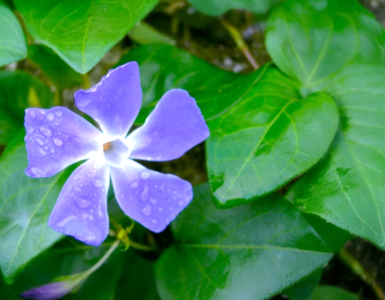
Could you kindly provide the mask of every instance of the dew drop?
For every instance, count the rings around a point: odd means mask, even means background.
[[[30,126],[26,126],[27,131],[29,134],[33,133],[35,129],[33,128],[35,127]]]
[[[46,112],[43,110],[41,109],[39,110],[40,114],[44,115]]]
[[[48,139],[43,138],[45,139],[39,138],[35,138],[34,140],[36,144],[38,144],[40,146],[44,146],[48,141]]]
[[[137,182],[133,182],[130,186],[131,189],[135,189],[138,188],[139,184]]]
[[[42,155],[46,155],[48,153],[46,151],[41,148],[39,150]]]
[[[152,223],[156,224],[157,222],[158,221],[154,219],[153,218]]]
[[[54,116],[52,113],[49,113],[47,116],[47,120],[51,122],[52,121],[53,121],[55,117]]]
[[[31,171],[38,177],[45,177],[46,175],[47,174],[43,171],[37,168],[33,167],[32,169],[31,167]]]
[[[51,146],[50,151],[52,154],[55,153],[55,149],[52,147]]]
[[[180,201],[179,203],[180,204],[178,205],[182,207],[184,205],[184,201]]]
[[[59,147],[63,145],[63,141],[61,139],[57,138],[53,138],[53,141],[55,145]]]
[[[151,207],[148,205],[146,205],[144,209],[142,211],[145,216],[150,216],[151,214]]]
[[[158,210],[159,211],[163,211],[163,207],[159,207]]]
[[[86,208],[90,206],[91,204],[91,202],[87,199],[85,199],[81,197],[77,197],[76,196],[75,201],[78,207],[82,208]]]
[[[81,190],[79,187],[75,187],[74,190],[78,192],[82,191]]]
[[[158,201],[156,199],[152,198],[150,198],[150,202],[154,204],[156,204]]]
[[[31,110],[30,112],[30,116],[33,118],[37,117],[36,116],[35,111]]]
[[[61,111],[57,111],[55,112],[56,116],[61,117],[62,116],[62,112]]]
[[[145,180],[149,178],[151,174],[150,173],[149,171],[143,171],[141,174],[141,179]]]
[[[92,180],[92,183],[95,187],[99,187],[103,186],[103,180],[95,178],[95,179]]]
[[[39,129],[41,133],[47,137],[51,137],[52,133],[50,129],[44,126],[41,126]]]
[[[149,186],[145,185],[141,194],[140,197],[142,201],[146,201],[148,196],[148,187]]]

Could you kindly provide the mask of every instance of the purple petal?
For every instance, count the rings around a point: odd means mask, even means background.
[[[21,294],[20,296],[26,299],[47,300],[53,300],[61,298],[68,294],[72,291],[74,287],[74,283],[71,281],[64,281],[60,282],[56,282],[45,285],[35,288],[29,290]]]
[[[81,160],[89,158],[97,151],[102,151],[101,140],[103,136],[101,132],[83,118],[64,107],[55,107],[47,110],[44,109],[30,108],[26,110],[25,121],[26,135],[25,139],[29,164],[26,170],[27,175],[35,178],[52,176],[72,164]]]
[[[72,236],[85,243],[96,246],[100,245],[108,235],[109,225],[109,221],[107,211],[107,193],[109,185],[109,169],[102,156],[96,156],[83,164],[74,171],[65,184],[60,194],[56,204],[49,218],[48,225],[56,231]]]
[[[116,198],[121,208],[127,215],[147,228],[154,232],[162,232],[167,226],[189,203],[193,197],[191,184],[171,174],[164,174],[149,170],[137,163],[128,159],[123,168],[111,168],[111,174]]]
[[[112,137],[120,137],[124,138],[134,121],[140,109],[142,96],[140,81],[139,68],[137,62],[131,62],[110,71],[106,76],[102,78],[100,82],[89,90],[75,92],[75,101],[78,108],[92,117],[99,123],[104,133]]]
[[[196,104],[195,100],[185,91],[176,89],[168,92],[163,96],[147,119],[144,125],[128,136],[127,143],[131,151],[130,158],[145,160],[164,161],[175,159],[181,156],[192,147],[205,140],[210,134],[200,110]]]

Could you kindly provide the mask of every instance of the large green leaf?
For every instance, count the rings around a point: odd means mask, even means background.
[[[19,71],[15,72],[3,71],[0,74],[0,144],[5,144],[23,127],[24,119],[25,109],[29,107],[50,107],[53,103],[53,94],[46,85],[45,85],[38,79],[27,73]]]
[[[223,300],[230,299],[256,300],[269,298],[325,264],[332,256],[331,250],[322,239],[305,220],[301,214],[292,204],[276,195],[271,196],[260,201],[227,210],[218,210],[212,203],[208,185],[204,184],[194,190],[195,196],[193,201],[178,217],[172,225],[176,241],[176,245],[168,249],[162,256],[158,262],[156,268],[157,287],[162,299],[219,299]]]
[[[188,2],[194,6],[197,10],[211,16],[217,16],[221,15],[227,11],[233,9],[241,9],[248,10],[255,13],[266,13],[274,3],[278,2],[280,0],[188,0]]]
[[[328,221],[354,234],[370,240],[385,250],[385,174],[385,84],[385,67],[366,65],[353,65],[345,68],[337,77],[327,91],[336,100],[341,116],[340,128],[329,153],[320,163],[302,177],[292,188],[288,195],[300,209],[308,213],[316,214]]]
[[[210,128],[211,135],[207,143],[208,168],[212,190],[219,206],[228,207],[243,203],[257,196],[261,196],[277,189],[312,166],[324,155],[334,136],[338,121],[338,113],[334,103],[327,95],[320,93],[312,95],[307,99],[302,99],[298,91],[298,85],[287,78],[274,68],[267,65],[258,71],[247,75],[235,74],[218,69],[182,50],[165,45],[139,47],[124,57],[119,64],[135,60],[140,65],[144,107],[138,119],[138,123],[142,123],[164,93],[173,88],[182,88],[188,91],[196,100]]]
[[[2,66],[25,58],[27,54],[27,50],[26,46],[25,39],[22,29],[16,17],[10,9],[0,0],[0,61],[0,66]]]
[[[282,293],[285,295],[291,300],[310,300],[311,297],[321,278],[322,274],[322,269],[318,270],[306,277],[302,279],[298,282]]]
[[[334,137],[338,124],[338,112],[334,102],[330,97],[323,93],[312,94],[307,99],[301,99],[295,85],[277,70],[270,68],[261,79],[250,90],[240,102],[230,108],[220,117],[208,123],[211,131],[211,135],[207,142],[207,150],[210,185],[215,198],[220,206],[229,207],[264,195],[282,186],[293,178],[304,172],[316,163],[326,152]]]
[[[86,271],[94,265],[111,246],[111,241],[107,241],[98,247],[88,246],[75,241],[71,238],[67,238],[60,242],[50,249],[41,254],[31,261],[31,262],[15,280],[12,286],[5,288],[6,296],[5,300],[14,300],[19,299],[19,294],[33,288],[53,282],[55,278],[74,274]],[[112,299],[125,263],[127,254],[122,252],[117,249],[103,265],[87,279],[78,292],[69,295],[64,299],[69,300],[83,299],[101,300]],[[0,290],[2,289],[0,282]]]
[[[138,22],[154,7],[158,0],[123,0],[119,1],[89,0],[37,0],[33,1],[27,0],[14,0],[15,4],[18,10],[22,15],[31,34],[35,39],[55,50],[72,68],[81,73],[85,73],[95,66],[106,52],[115,44]]]
[[[319,90],[327,83],[329,78],[347,64],[353,61],[360,62],[383,63],[385,59],[385,29],[355,0],[289,0],[282,4],[279,9],[274,10],[269,20],[267,30],[266,43],[270,56],[283,72],[303,83],[303,93]]]
[[[28,47],[28,57],[33,63],[39,67],[42,71],[50,80],[57,88],[62,89],[69,87],[78,86],[82,86],[82,76],[76,72],[49,48],[41,44],[33,44]]]
[[[58,240],[62,236],[48,227],[47,220],[62,187],[69,174],[70,169],[52,177],[41,179],[34,179],[26,176],[24,171],[27,166],[27,153],[23,140],[25,133],[21,130],[7,147],[0,160],[0,266],[6,280],[10,281],[20,268],[31,259]]]

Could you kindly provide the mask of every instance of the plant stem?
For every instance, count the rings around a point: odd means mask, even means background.
[[[144,251],[155,251],[156,249],[152,247],[145,245],[143,245],[133,241],[130,238],[129,243],[130,247],[132,247],[132,248]]]
[[[364,268],[359,261],[354,258],[344,247],[339,253],[338,255],[342,262],[346,264],[352,271],[352,272],[360,277],[362,281],[369,285],[379,300],[385,300],[385,295],[383,291],[376,281],[374,277],[366,270]]]
[[[235,43],[237,47],[242,53],[250,64],[254,69],[258,69],[260,67],[259,66],[255,59],[250,52],[250,51],[241,34],[236,28],[224,19],[220,19],[222,24],[231,36]]]
[[[90,82],[88,73],[86,73],[82,75],[83,83],[82,81],[82,86],[84,90],[86,90],[90,88],[91,86],[90,87]]]

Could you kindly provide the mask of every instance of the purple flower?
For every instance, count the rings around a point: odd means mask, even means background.
[[[192,188],[189,183],[171,174],[163,174],[149,170],[132,160],[165,161],[178,158],[192,147],[205,140],[209,135],[209,130],[194,99],[185,91],[177,89],[171,90],[163,96],[147,119],[144,125],[126,136],[140,109],[142,94],[140,84],[139,68],[136,62],[130,62],[109,72],[100,82],[89,90],[75,92],[75,103],[79,109],[92,117],[100,125],[102,132],[73,112],[63,107],[55,107],[47,110],[32,108],[26,110],[25,123],[27,134],[25,138],[28,155],[29,164],[26,170],[27,175],[36,178],[52,176],[75,162],[87,159],[85,163],[78,167],[65,183],[47,224],[57,231],[74,237],[90,245],[100,245],[107,236],[109,224],[107,209],[107,192],[111,176],[116,198],[123,211],[130,217],[154,232],[161,232],[192,199]]]
[[[56,282],[45,285],[35,288],[29,290],[19,295],[23,298],[27,299],[46,300],[53,300],[61,298],[68,294],[75,288],[78,283],[71,281],[59,281],[61,282]]]

